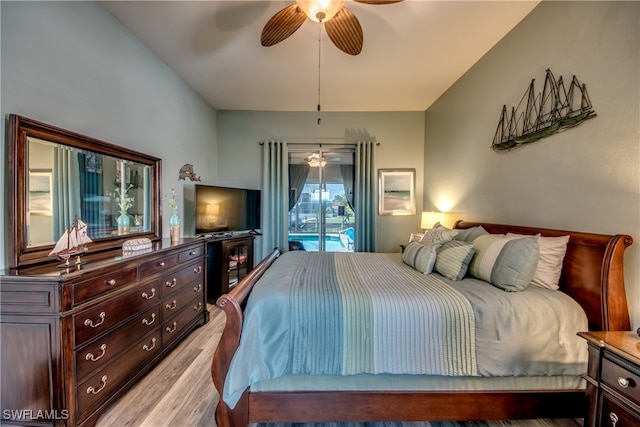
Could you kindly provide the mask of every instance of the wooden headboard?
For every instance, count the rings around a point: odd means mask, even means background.
[[[589,329],[602,331],[615,330],[625,331],[630,329],[630,322],[624,282],[624,270],[623,265],[624,251],[634,242],[630,235],[608,235],[540,228],[461,221],[455,223],[454,228],[465,229],[480,225],[490,234],[500,234],[513,233],[531,235],[539,234],[546,237],[570,236],[559,285],[561,290],[576,300],[584,309],[589,320]]]

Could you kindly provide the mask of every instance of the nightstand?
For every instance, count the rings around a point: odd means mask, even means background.
[[[589,352],[588,371],[585,377],[587,384],[586,392],[588,403],[588,409],[584,422],[585,427],[628,427],[640,425],[640,340],[635,332],[582,332],[577,335],[587,340]]]

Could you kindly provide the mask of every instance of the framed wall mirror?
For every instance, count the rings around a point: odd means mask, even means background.
[[[92,242],[86,246],[89,253],[100,252],[121,247],[124,241],[133,237],[146,237],[152,240],[161,239],[161,190],[160,186],[161,162],[158,158],[16,115],[10,115],[8,124],[10,229],[13,238],[9,239],[10,267],[15,268],[56,261],[56,257],[49,255],[57,241],[80,219],[86,226],[86,232]]]

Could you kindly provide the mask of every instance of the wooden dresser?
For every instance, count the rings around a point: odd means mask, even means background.
[[[205,285],[205,246],[202,240],[186,239],[177,244],[167,240],[154,243],[153,249],[141,254],[124,255],[120,250],[86,257],[88,262],[79,269],[60,269],[53,265],[3,271],[0,287],[1,353],[1,404],[3,425],[43,425],[86,426],[93,425],[108,406],[150,369],[188,333],[208,320]]]
[[[589,332],[578,334],[588,341],[589,355],[588,372],[586,376],[587,386],[588,412],[585,418],[585,427],[630,427],[640,426],[640,339],[635,332]]]

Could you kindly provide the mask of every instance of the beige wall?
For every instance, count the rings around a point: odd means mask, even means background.
[[[1,115],[17,114],[159,157],[163,160],[163,187],[167,195],[171,185],[176,185],[177,195],[181,198],[184,185],[192,184],[177,180],[180,167],[186,163],[194,164],[196,172],[204,175],[215,167],[216,147],[215,110],[210,106],[99,4],[91,2],[17,2],[1,1],[0,5],[1,21]],[[6,235],[7,205],[4,197],[0,206],[3,235]],[[1,139],[0,164],[6,165],[5,137]],[[6,243],[0,246],[0,267],[6,265]],[[167,218],[163,223],[164,235],[168,237],[169,224]],[[6,188],[6,175],[2,172],[2,188]],[[2,121],[2,134],[5,135],[5,121]]]
[[[626,251],[625,266],[626,289],[634,326],[640,325],[640,2],[590,2],[543,2],[436,102],[426,113],[424,203],[450,208],[455,218],[615,234],[630,234],[636,242]],[[532,78],[542,87],[546,68],[550,68],[556,76],[570,79],[574,73],[586,85],[597,116],[577,127],[530,144],[509,153],[494,153],[490,147],[503,105],[517,105]]]
[[[317,113],[277,112],[218,111],[218,183],[222,185],[234,185],[259,189],[261,185],[261,148],[258,142],[266,140],[282,140],[290,142],[355,142],[361,140],[374,140],[380,142],[377,153],[377,168],[416,168],[416,194],[422,194],[423,166],[424,112],[326,113],[322,113],[322,124],[317,126]],[[377,216],[377,250],[383,252],[400,252],[399,244],[407,242],[410,232],[419,230],[419,220],[417,216]],[[416,201],[418,212],[422,210],[422,199],[418,196]]]

